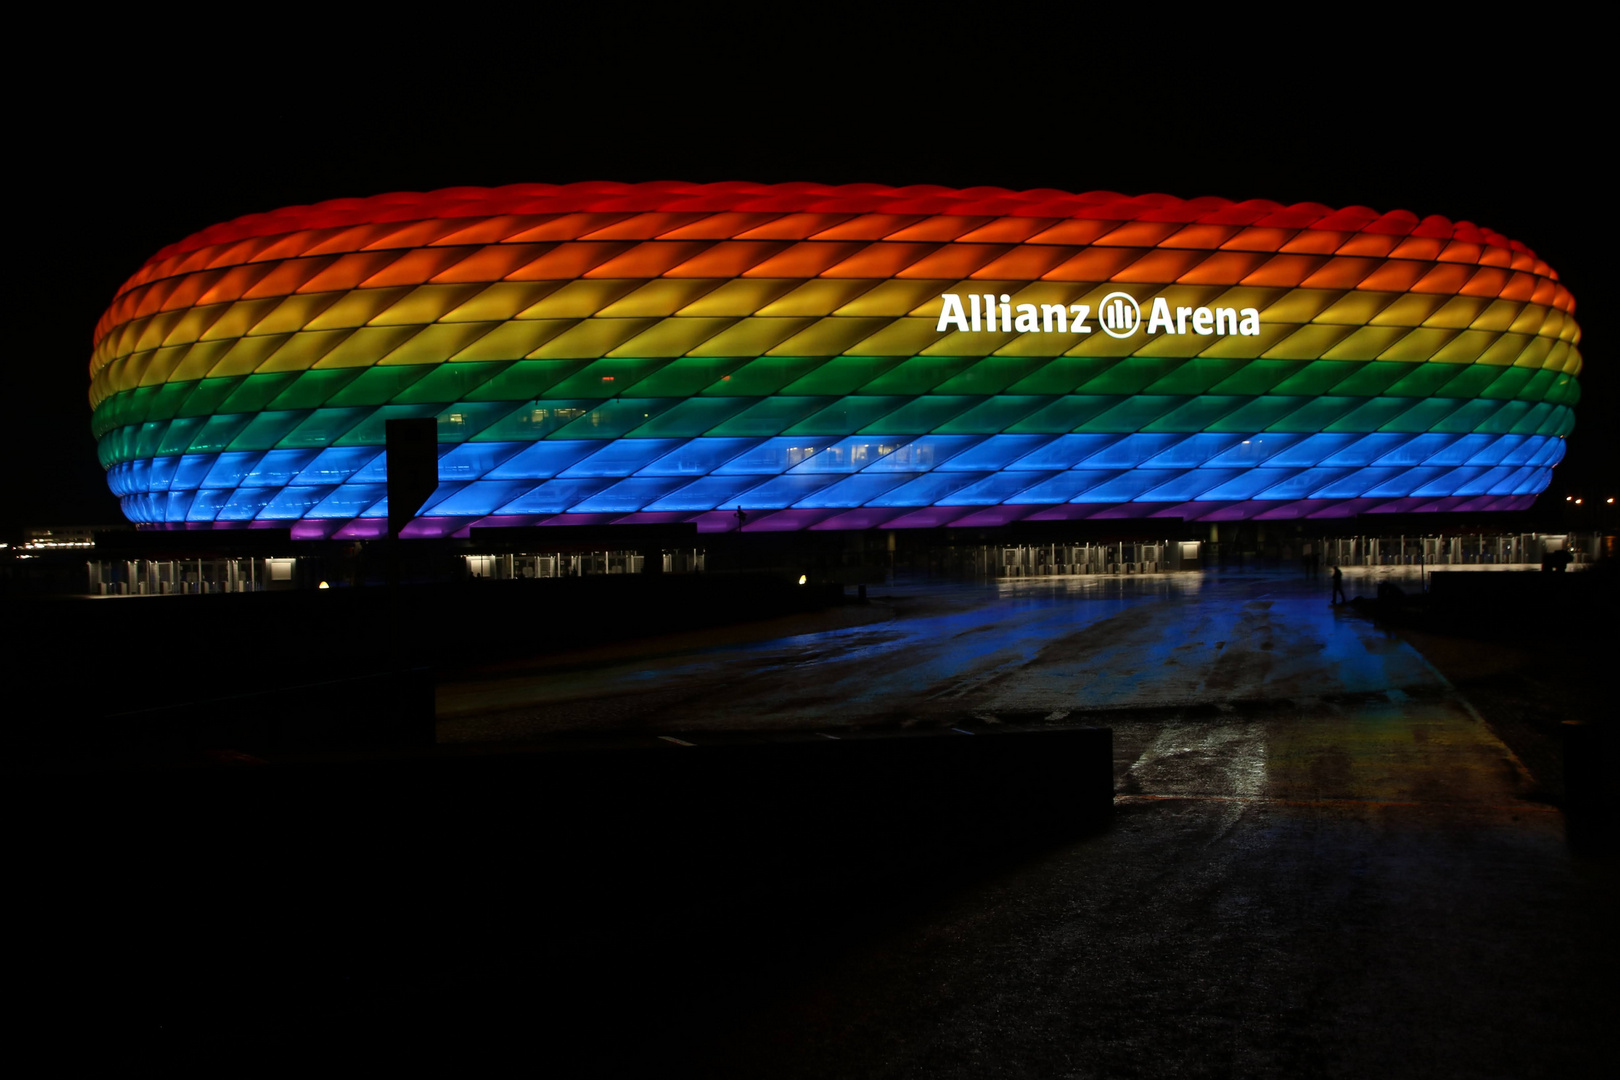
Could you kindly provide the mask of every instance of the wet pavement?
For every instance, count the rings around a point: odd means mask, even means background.
[[[1614,858],[1571,850],[1562,813],[1539,796],[1537,781],[1452,683],[1401,638],[1328,601],[1328,583],[1285,573],[1213,573],[876,589],[869,608],[695,638],[667,639],[472,673],[440,686],[440,740],[537,739],[593,729],[690,737],[745,728],[821,732],[901,726],[969,731],[1084,722],[1113,728],[1117,816],[1108,831],[900,894],[863,897],[823,920],[798,911],[762,942],[724,946],[727,989],[651,1010],[675,1061],[717,1076],[1578,1076],[1604,1074],[1612,1052],[1620,881]],[[1417,584],[1408,574],[1347,574],[1349,593],[1371,595],[1380,579]],[[624,1052],[604,1045],[580,1060],[611,1073]]]
[[[770,991],[768,1004],[702,1048],[719,1074],[811,1076],[1345,1076],[1587,1076],[1611,1053],[1613,876],[1569,860],[1553,816],[1353,803],[1298,805],[1193,800],[1121,807],[1114,828],[952,894]]]
[[[441,682],[438,702],[440,743],[534,740],[569,732],[693,733],[743,730],[836,732],[853,728],[962,728],[1090,723],[1114,728],[1120,795],[1402,801],[1506,805],[1531,792],[1535,781],[1443,675],[1400,637],[1328,598],[1326,581],[1278,572],[1047,579],[998,584],[918,584],[889,589],[861,608],[731,630],[729,641],[694,635],[545,658],[536,668],[519,665],[456,673]],[[1347,576],[1347,591],[1371,594],[1380,581],[1412,579],[1388,570]]]
[[[32,776],[6,793],[18,838],[12,1032],[20,1045],[110,1048],[120,1063],[442,1063],[462,1072],[523,1062],[553,1075],[796,1077],[1581,1077],[1612,1074],[1620,861],[1576,846],[1546,789],[1459,688],[1403,639],[1328,600],[1328,582],[1276,571],[969,584],[911,583],[874,590],[868,605],[458,670],[439,682],[438,750],[405,756],[74,777]],[[605,740],[666,750],[762,732],[805,741],[898,729],[969,742],[964,733],[1080,724],[1113,729],[1113,822],[1099,833],[1034,840],[994,828],[956,844],[963,817],[905,815],[908,837],[845,871],[826,852],[864,848],[861,828],[764,850],[758,836],[795,835],[739,804],[740,835],[689,836],[681,816],[599,771],[559,781],[533,747]],[[805,865],[793,886],[769,885],[760,868]],[[1372,592],[1389,574],[1347,574],[1351,594]],[[788,816],[799,830],[821,822],[813,798]],[[677,872],[688,852],[719,873]],[[841,798],[840,776],[828,775],[823,799]]]

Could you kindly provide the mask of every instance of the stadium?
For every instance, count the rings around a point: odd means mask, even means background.
[[[289,529],[294,539],[369,539],[387,532],[385,421],[429,417],[437,420],[439,487],[402,535],[451,538],[475,527],[694,523],[700,532],[757,531],[902,529],[1138,518],[1210,522],[1525,509],[1548,485],[1572,426],[1581,362],[1573,297],[1525,245],[1471,223],[1361,207],[979,188],[599,182],[382,195],[255,214],[207,229],[158,252],[123,285],[96,327],[89,391],[100,458],[128,519],[155,529]]]

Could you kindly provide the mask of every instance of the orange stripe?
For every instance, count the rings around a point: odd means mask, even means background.
[[[306,280],[296,291],[307,292],[350,290],[356,288],[364,281],[401,257],[399,251],[361,251],[338,256],[325,269]]]
[[[672,267],[664,276],[683,278],[730,278],[739,276],[787,247],[787,242],[743,241],[723,241]]]
[[[522,266],[540,257],[548,249],[542,244],[491,244],[480,248],[436,274],[430,280],[435,283],[467,283],[499,281]]]
[[[1112,279],[1115,273],[1138,258],[1143,253],[1138,249],[1116,248],[1092,248],[1083,250],[1057,267],[1042,276],[1042,280],[1071,281],[1104,281]]]
[[[1214,253],[1175,280],[1185,284],[1212,285],[1232,284],[1241,280],[1258,267],[1266,262],[1269,257],[1263,253],[1230,251]]]
[[[504,280],[520,281],[570,279],[582,276],[585,272],[633,246],[632,242],[587,242],[575,241],[560,243],[539,258],[508,275]]]
[[[1307,255],[1280,255],[1273,257],[1252,273],[1241,279],[1241,284],[1251,286],[1294,288],[1298,286],[1329,260],[1321,256]]]
[[[1148,283],[1175,280],[1208,258],[1208,253],[1202,250],[1190,249],[1155,249],[1113,275],[1112,280],[1121,282]]]
[[[1449,263],[1437,263],[1417,281],[1411,285],[1409,291],[1417,293],[1438,294],[1456,294],[1465,286],[1472,275],[1473,268],[1459,264]]]
[[[1409,290],[1430,268],[1431,264],[1416,262],[1403,262],[1395,261],[1382,264],[1362,281],[1358,287],[1367,290],[1401,292]]]
[[[659,276],[671,268],[693,257],[711,245],[706,241],[653,241],[641,243],[582,274],[585,278],[650,278]]]
[[[742,277],[812,278],[866,246],[858,242],[827,242],[805,241],[796,244],[744,273]]]
[[[1036,245],[1021,245],[1011,249],[967,276],[973,278],[1009,280],[1033,280],[1038,279],[1069,256],[1072,252],[1065,247]],[[904,273],[898,276],[917,276]]]

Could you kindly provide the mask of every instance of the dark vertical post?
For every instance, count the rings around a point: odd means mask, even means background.
[[[399,587],[401,576],[400,531],[412,520],[437,487],[437,421],[433,418],[388,419],[385,426],[388,515],[388,551],[389,575],[387,632],[393,668],[391,702],[387,707],[392,722],[402,724],[408,731],[419,732],[431,743],[433,735],[432,680],[425,668],[424,635],[420,632],[422,612],[407,610],[407,599]]]
[[[432,418],[388,419],[385,424],[386,438],[386,472],[387,482],[389,584],[398,585],[400,567],[399,536],[437,486],[437,452],[436,421]]]
[[[437,472],[437,422],[433,417],[424,418],[392,419],[386,421],[386,463],[389,537],[396,540],[404,526],[410,522],[438,485]]]

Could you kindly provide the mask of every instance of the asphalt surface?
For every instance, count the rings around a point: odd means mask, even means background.
[[[1395,634],[1328,600],[1327,581],[1285,573],[1186,574],[1033,579],[997,584],[915,584],[875,593],[868,605],[716,631],[661,638],[451,671],[439,683],[440,744],[541,739],[569,731],[810,730],[941,725],[974,718],[983,723],[1065,722],[1111,713],[1287,702],[1313,713],[1321,703],[1332,717],[1365,706],[1373,712],[1406,705],[1408,694],[1446,697],[1450,686],[1427,660]],[[1372,571],[1347,575],[1348,591],[1372,594],[1381,580],[1411,581],[1409,574]]]
[[[1278,571],[980,585],[915,583],[875,590],[868,606],[456,670],[440,681],[438,758],[260,767],[219,761],[172,772],[32,778],[8,791],[13,898],[6,1031],[18,1056],[238,1071],[262,1065],[538,1069],[555,1076],[996,1077],[1598,1076],[1613,1072],[1620,864],[1602,845],[1572,845],[1564,812],[1477,706],[1405,639],[1328,602],[1327,582]],[[597,773],[535,772],[535,747],[603,742],[668,748],[737,738],[966,733],[1076,725],[1112,728],[1115,810],[1109,826],[1084,836],[954,835],[974,814],[917,822],[848,864],[835,856],[867,844],[859,826],[810,848],[766,849],[771,824],[736,806],[750,841],[683,833],[681,819]],[[815,798],[839,799],[836,777],[791,815],[794,829],[815,828]],[[784,886],[755,871],[799,864]],[[1350,575],[1350,592],[1372,593],[1377,577]],[[1574,698],[1597,700],[1601,671]]]
[[[941,878],[854,895],[834,911],[787,911],[785,924],[743,943],[717,935],[708,990],[650,1006],[658,1047],[707,1074],[746,1076],[1606,1076],[1612,1058],[1620,878],[1613,857],[1570,846],[1564,816],[1510,747],[1440,671],[1401,637],[1327,600],[1328,583],[1281,571],[875,589],[870,610],[732,632],[729,638],[668,640],[463,674],[440,687],[440,740],[537,739],[601,729],[691,738],[750,728],[833,733],[898,726],[961,731],[1095,722],[1114,729],[1116,822],[1102,834],[1004,858],[969,857]],[[642,1060],[610,1042],[587,1042],[569,1061],[587,1072]],[[1413,580],[1395,571],[1348,574],[1349,592],[1371,594],[1380,580]],[[649,973],[710,963],[648,956]]]

